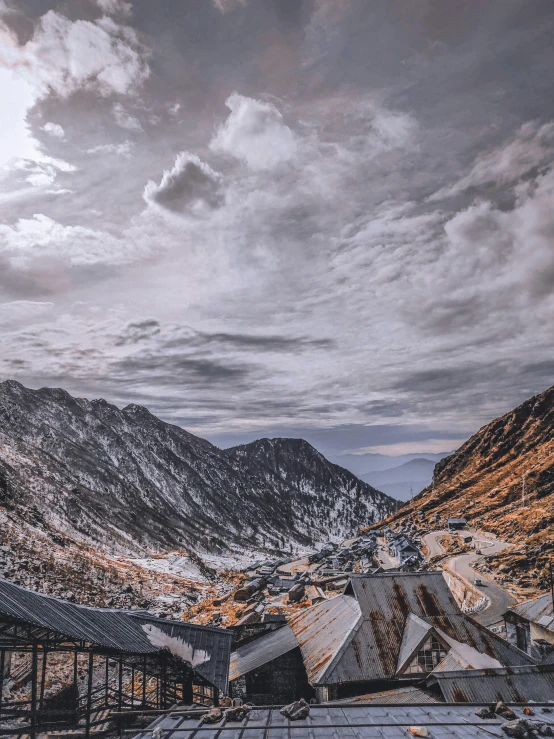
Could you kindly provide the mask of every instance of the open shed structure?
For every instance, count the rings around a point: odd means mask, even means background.
[[[26,655],[31,694],[24,700],[9,700],[0,690],[0,735],[28,734],[34,739],[39,731],[47,729],[50,735],[57,729],[80,721],[83,734],[87,738],[105,718],[94,719],[102,708],[123,712],[127,709],[164,708],[181,703],[217,704],[219,695],[227,692],[232,633],[226,630],[155,618],[143,611],[127,611],[86,607],[32,592],[4,580],[0,580],[0,676],[7,676],[7,666],[13,654]],[[49,670],[49,661],[59,660],[65,654],[65,700],[47,699],[45,692]]]

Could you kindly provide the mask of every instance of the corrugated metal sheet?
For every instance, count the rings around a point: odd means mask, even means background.
[[[433,627],[414,614],[410,613],[406,622],[398,659],[396,673],[400,672],[405,665],[411,658],[413,654],[419,647],[426,638]]]
[[[534,666],[502,668],[492,670],[465,670],[441,673],[435,673],[429,678],[428,685],[437,683],[446,702],[453,702],[457,703],[486,701],[491,703],[501,700],[505,702],[518,702],[523,703],[532,701],[538,703],[554,700],[554,667]]]
[[[314,684],[320,684],[325,673],[336,659],[340,657],[346,641],[350,639],[353,631],[361,620],[361,610],[355,598],[345,595],[340,595],[331,599],[308,608],[295,615],[289,622],[301,648],[304,662],[310,683]]]
[[[408,704],[415,705],[441,703],[440,698],[428,692],[412,686],[360,696],[347,700],[354,705],[369,705],[373,704],[386,705],[406,705]]]
[[[374,705],[312,706],[308,719],[290,722],[277,709],[265,708],[256,708],[250,711],[240,723],[205,725],[197,732],[202,718],[188,717],[173,713],[161,717],[140,733],[134,739],[151,739],[153,731],[159,727],[163,735],[176,739],[259,739],[361,739],[407,739],[407,726],[426,727],[431,739],[487,739],[506,736],[501,729],[502,720],[483,720],[475,715],[476,706],[448,705],[438,703],[418,705]],[[541,713],[540,720],[551,725],[553,721],[551,716]],[[521,708],[512,707],[518,717],[524,717]]]
[[[536,623],[541,619],[545,617],[553,618],[554,612],[551,593],[529,600],[525,601],[511,608],[510,610],[526,620]],[[554,624],[544,627],[554,630]]]
[[[298,647],[298,642],[289,624],[280,628],[270,632],[252,642],[240,647],[231,654],[230,671],[229,680],[233,680],[281,656]]]
[[[328,684],[346,682],[392,678],[395,674],[404,632],[404,626],[409,613],[413,613],[459,642],[467,643],[478,651],[496,659],[503,665],[517,665],[534,664],[533,660],[525,653],[509,644],[471,619],[461,614],[452,594],[440,572],[419,572],[415,573],[387,573],[371,576],[353,576],[345,592],[354,595],[359,603],[363,617],[339,660],[322,676]]]
[[[45,628],[73,640],[81,641],[127,654],[157,654],[161,648],[150,641],[143,627],[148,624],[160,630],[170,638],[186,643],[192,651],[202,651],[207,653],[208,659],[202,664],[195,667],[196,671],[221,690],[226,691],[232,633],[226,630],[148,617],[142,612],[131,612],[82,606],[31,591],[4,580],[0,580],[0,615],[28,624]],[[172,651],[170,641],[167,647]]]
[[[213,627],[201,626],[184,622],[177,622],[164,619],[157,619],[133,614],[132,618],[141,623],[146,623],[154,625],[170,637],[185,643],[196,653],[204,652],[207,656],[207,660],[194,666],[194,671],[199,674],[220,690],[221,694],[226,694],[228,690],[230,654],[233,635],[232,631]]]
[[[440,672],[443,673],[445,672],[458,671],[466,668],[465,660],[463,660],[459,654],[454,650],[450,650],[442,661],[436,667],[432,674]]]

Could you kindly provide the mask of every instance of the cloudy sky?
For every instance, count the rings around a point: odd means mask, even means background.
[[[304,435],[327,453],[364,450],[391,453],[450,450],[485,422],[554,383],[554,98],[552,94],[554,10],[549,0],[119,0],[0,0],[0,375],[34,387],[57,385],[84,396],[145,404],[156,414],[226,446],[263,435]]]

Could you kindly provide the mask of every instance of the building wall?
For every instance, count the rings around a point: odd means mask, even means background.
[[[231,697],[241,699],[245,702],[256,705],[281,705],[289,703],[302,697],[309,701],[316,694],[308,682],[300,650],[296,649],[240,677],[230,683],[230,689]]]

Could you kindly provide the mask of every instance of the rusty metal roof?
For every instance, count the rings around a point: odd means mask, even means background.
[[[554,666],[524,666],[481,670],[464,670],[440,673],[436,672],[427,680],[427,685],[438,685],[445,701],[457,703],[485,701],[492,703],[502,700],[506,702],[545,702],[554,700]]]
[[[442,631],[450,638],[467,644],[478,651],[496,659],[503,665],[516,665],[535,664],[529,656],[461,613],[447,584],[440,572],[418,572],[414,573],[386,573],[369,576],[353,576],[344,593],[354,595],[359,604],[362,616],[343,649],[339,659],[334,660],[323,676],[327,684],[385,679],[394,677],[401,648],[405,624],[409,614],[413,613],[427,623]]]
[[[200,653],[206,658],[202,664],[195,665],[194,670],[221,690],[226,692],[232,632],[216,628],[160,619],[137,612],[83,606],[31,591],[0,578],[0,620],[10,619],[16,622],[44,628],[69,640],[85,642],[97,647],[131,655],[154,654],[165,648],[184,661],[183,646],[192,658]]]
[[[550,630],[554,631],[554,612],[551,593],[548,593],[537,598],[528,600],[510,608],[509,610],[515,613],[522,618],[542,626]]]
[[[289,622],[290,626],[296,637],[301,648],[304,662],[310,683],[314,685],[324,682],[326,674],[341,655],[346,642],[350,639],[353,631],[361,620],[361,610],[355,598],[343,594],[303,610],[294,616]]]
[[[240,647],[231,654],[230,671],[229,680],[233,680],[285,654],[299,646],[296,636],[289,625],[285,625],[260,637],[252,642]]]
[[[408,686],[390,690],[353,697],[348,699],[346,702],[356,705],[369,705],[373,704],[386,705],[404,705],[409,704],[416,705],[432,703],[442,703],[440,697],[434,695],[430,692],[414,686]],[[343,703],[346,701],[335,701],[334,703]],[[334,704],[331,701],[330,705]]]

